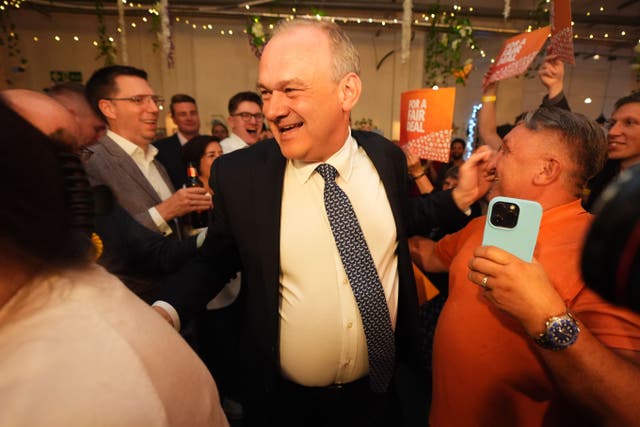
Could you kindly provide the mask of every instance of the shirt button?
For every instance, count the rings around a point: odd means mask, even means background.
[[[353,322],[352,321],[348,321],[346,325],[348,329],[349,328],[352,328],[353,324]]]
[[[346,360],[348,361],[345,361],[343,365],[345,366],[345,367],[350,365],[351,364],[351,360]]]

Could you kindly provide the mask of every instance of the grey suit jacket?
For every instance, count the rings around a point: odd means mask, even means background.
[[[156,232],[160,232],[147,210],[162,201],[154,189],[130,156],[114,141],[106,135],[97,144],[88,148],[92,153],[85,165],[86,171],[92,185],[105,185],[109,187],[120,205],[126,210],[139,222],[146,227]],[[154,160],[155,165],[163,179],[171,191],[175,191],[167,172],[160,162]],[[173,220],[168,223],[178,235],[180,230],[177,230]]]

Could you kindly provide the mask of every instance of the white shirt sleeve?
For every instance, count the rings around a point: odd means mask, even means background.
[[[159,213],[155,207],[151,207],[148,211],[151,218],[164,236],[168,236],[172,233],[172,229]]]
[[[179,315],[173,306],[168,303],[164,301],[157,301],[152,304],[152,306],[159,307],[163,309],[168,313],[171,318],[174,329],[179,332],[181,327]]]

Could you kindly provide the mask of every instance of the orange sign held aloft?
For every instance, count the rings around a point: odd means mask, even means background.
[[[438,89],[419,89],[401,93],[400,144],[421,158],[444,162],[448,162],[455,100],[455,88],[442,88]]]
[[[557,55],[559,59],[566,63],[575,65],[575,61],[571,20],[571,4],[570,0],[553,0],[553,6],[550,13],[551,39],[548,49],[549,54]]]
[[[506,40],[494,64],[484,78],[483,83],[483,88],[494,82],[517,76],[525,72],[543,46],[549,34],[549,25],[535,31],[522,33]]]

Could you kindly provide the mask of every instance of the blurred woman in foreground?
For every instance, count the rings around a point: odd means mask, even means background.
[[[220,407],[215,384],[204,366],[177,333],[149,307],[134,295],[116,278],[91,261],[97,253],[90,237],[93,226],[93,196],[79,160],[72,152],[74,134],[61,129],[47,138],[0,100],[0,177],[5,183],[0,190],[0,307],[0,425],[21,426],[224,426],[228,425]]]

